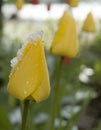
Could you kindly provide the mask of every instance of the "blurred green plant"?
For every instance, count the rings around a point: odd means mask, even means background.
[[[20,44],[15,42],[16,41],[12,41],[13,43],[12,44],[6,43],[8,44],[2,43],[0,46],[0,87],[5,86],[7,84],[10,71],[11,67],[10,69],[10,61],[15,55],[17,51],[20,46]]]
[[[0,107],[0,130],[12,130],[12,125],[10,121],[9,120],[8,114],[6,110],[1,106]]]

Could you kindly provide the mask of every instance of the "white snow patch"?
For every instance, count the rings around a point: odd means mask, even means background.
[[[29,42],[30,41],[34,41],[33,44],[36,45],[37,45],[37,40],[36,42],[37,38],[42,38],[43,34],[43,31],[41,31],[34,34],[31,34],[25,42],[22,47],[22,48],[19,49],[17,53],[17,56],[12,59],[11,62],[11,66],[13,69],[21,58],[22,55],[25,48]]]

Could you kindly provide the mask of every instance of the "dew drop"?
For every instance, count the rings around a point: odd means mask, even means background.
[[[26,84],[29,84],[29,81],[26,81]]]
[[[19,67],[17,67],[16,70],[19,70]]]
[[[27,94],[27,91],[24,91],[24,94]]]

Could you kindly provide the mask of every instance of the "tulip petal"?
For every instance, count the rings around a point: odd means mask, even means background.
[[[59,23],[59,27],[57,31],[51,47],[51,51],[53,54],[60,55],[64,56],[73,57],[77,55],[79,49],[78,40],[76,29],[76,23],[72,16],[70,16],[65,10],[63,17],[61,18]]]
[[[44,61],[42,66],[43,66],[42,70],[43,68],[43,75],[44,73],[42,80],[42,81],[38,88],[35,92],[31,93],[33,94],[31,95],[34,100],[38,103],[43,100],[44,100],[49,96],[50,90],[50,86],[49,81],[48,72],[46,68],[47,68],[46,64]]]
[[[86,18],[82,27],[82,30],[88,32],[96,32],[96,27],[94,19],[92,13],[91,12],[89,13],[88,14]]]

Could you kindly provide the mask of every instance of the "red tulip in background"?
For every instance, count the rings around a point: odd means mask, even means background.
[[[51,2],[47,3],[47,10],[49,11],[51,8],[51,3],[49,3]]]
[[[39,4],[40,2],[40,0],[29,0],[30,3],[35,4]]]
[[[71,62],[71,58],[67,57],[64,57],[64,62],[65,64],[69,64]]]
[[[69,4],[71,0],[66,0],[66,3]]]

